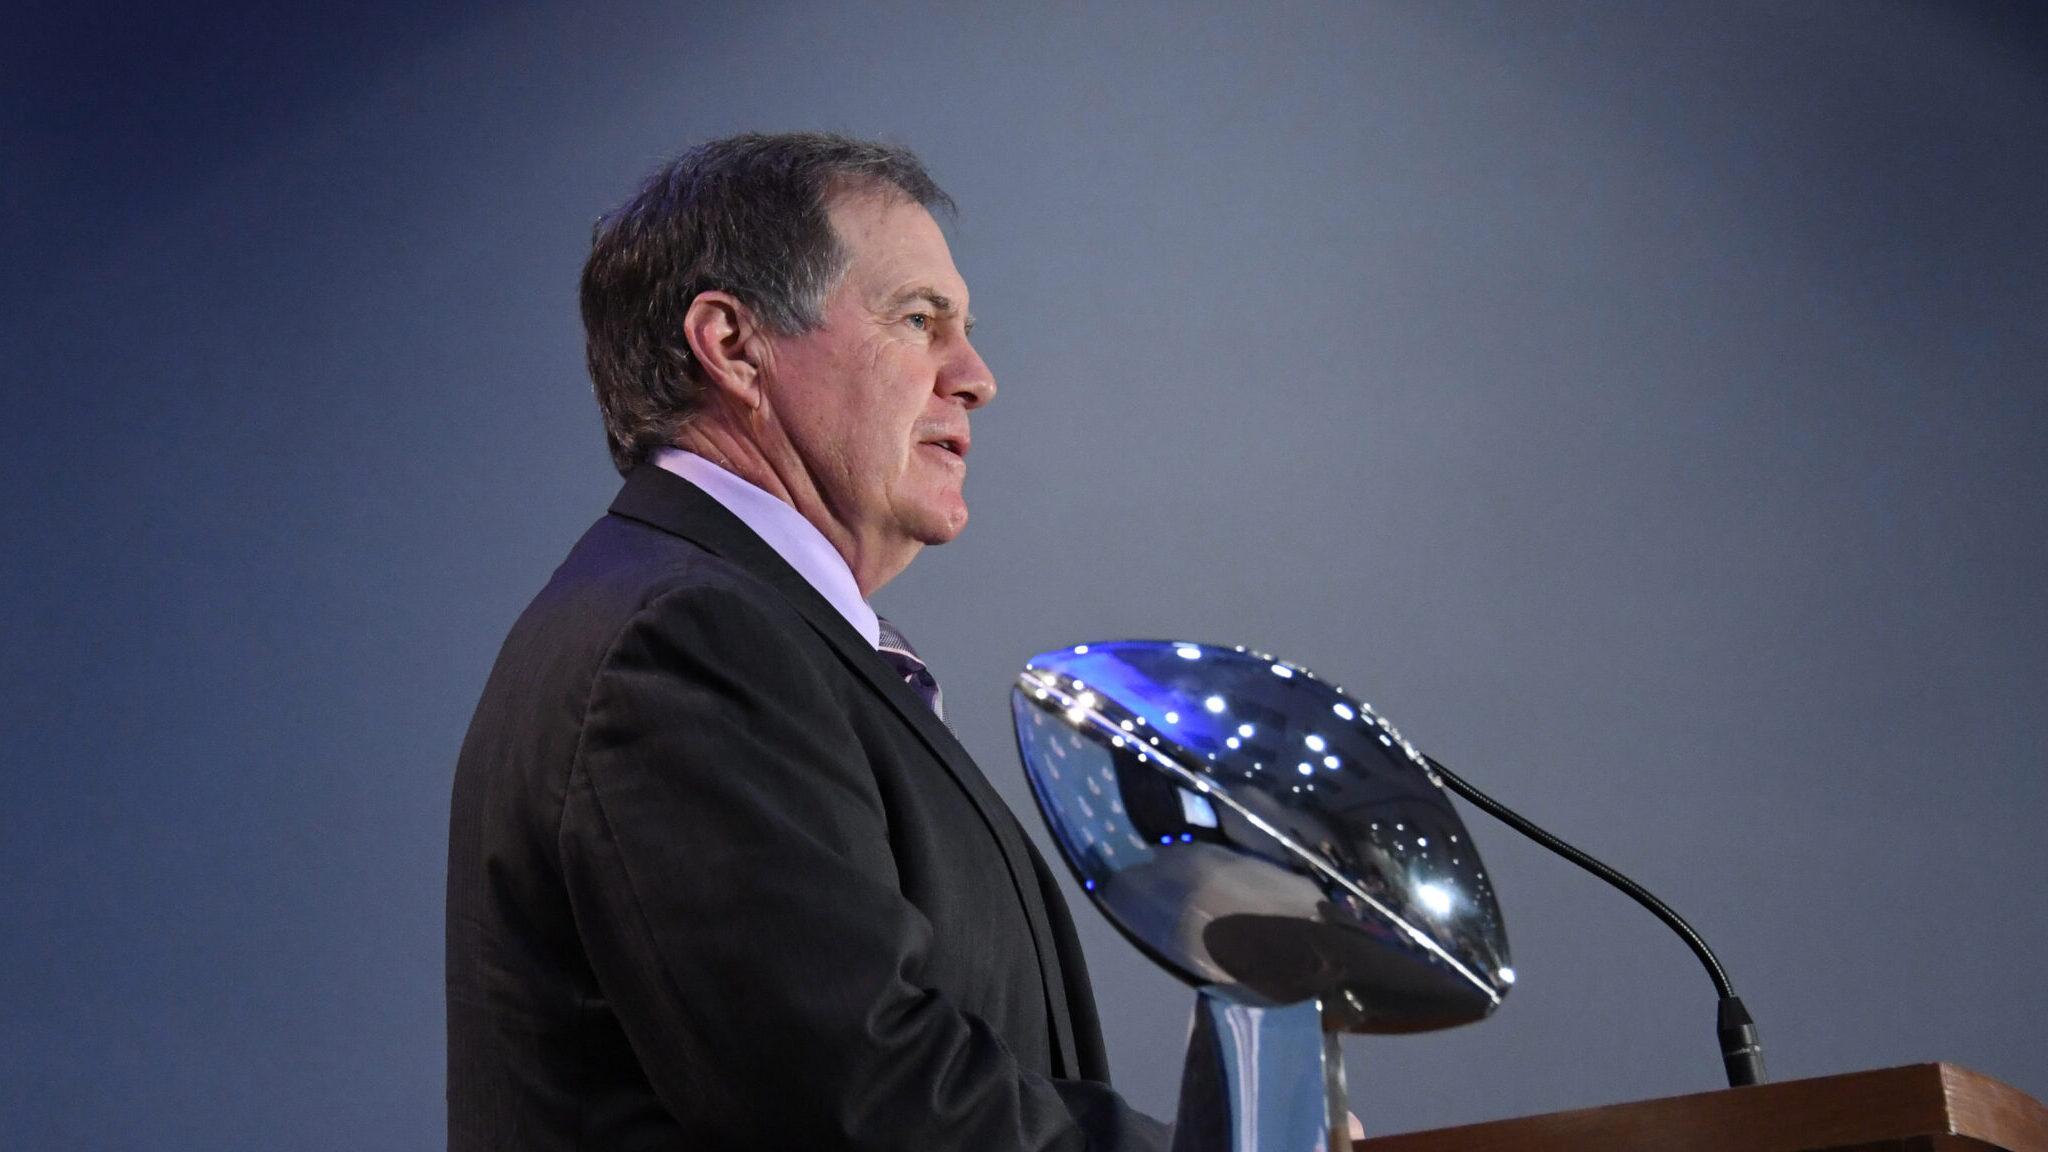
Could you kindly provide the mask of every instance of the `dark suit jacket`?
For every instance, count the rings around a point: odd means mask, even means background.
[[[494,668],[461,752],[453,793],[447,917],[450,1149],[975,1149],[1163,1147],[1163,1129],[1111,1093],[1089,985],[1070,919],[1041,857],[951,733],[826,601],[739,520],[686,481],[643,465],[513,628]]]

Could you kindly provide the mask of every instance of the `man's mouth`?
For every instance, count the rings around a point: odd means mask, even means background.
[[[969,443],[965,438],[955,439],[950,437],[923,441],[926,446],[938,448],[964,460],[968,450]]]

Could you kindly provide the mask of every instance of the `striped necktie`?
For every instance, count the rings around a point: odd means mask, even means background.
[[[879,630],[878,654],[902,677],[905,682],[944,721],[944,714],[941,688],[925,664],[898,629],[889,620],[878,618]]]

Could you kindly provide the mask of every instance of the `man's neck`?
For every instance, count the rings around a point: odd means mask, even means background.
[[[908,566],[922,546],[913,540],[880,556],[881,548],[863,548],[856,534],[832,515],[821,493],[793,452],[779,467],[752,438],[736,434],[719,420],[707,419],[687,421],[676,436],[675,447],[703,457],[785,504],[809,521],[840,555],[855,578],[863,598],[869,597]]]

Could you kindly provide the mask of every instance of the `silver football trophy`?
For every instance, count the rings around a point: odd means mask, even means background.
[[[1011,695],[1020,751],[1038,804],[1076,878],[1110,920],[1146,955],[1198,989],[1198,1005],[1182,1080],[1175,1152],[1348,1152],[1347,1108],[1339,1034],[1427,1031],[1482,1019],[1497,1007],[1514,981],[1500,913],[1477,852],[1434,771],[1374,709],[1300,667],[1243,649],[1183,642],[1115,641],[1085,644],[1033,657]]]

